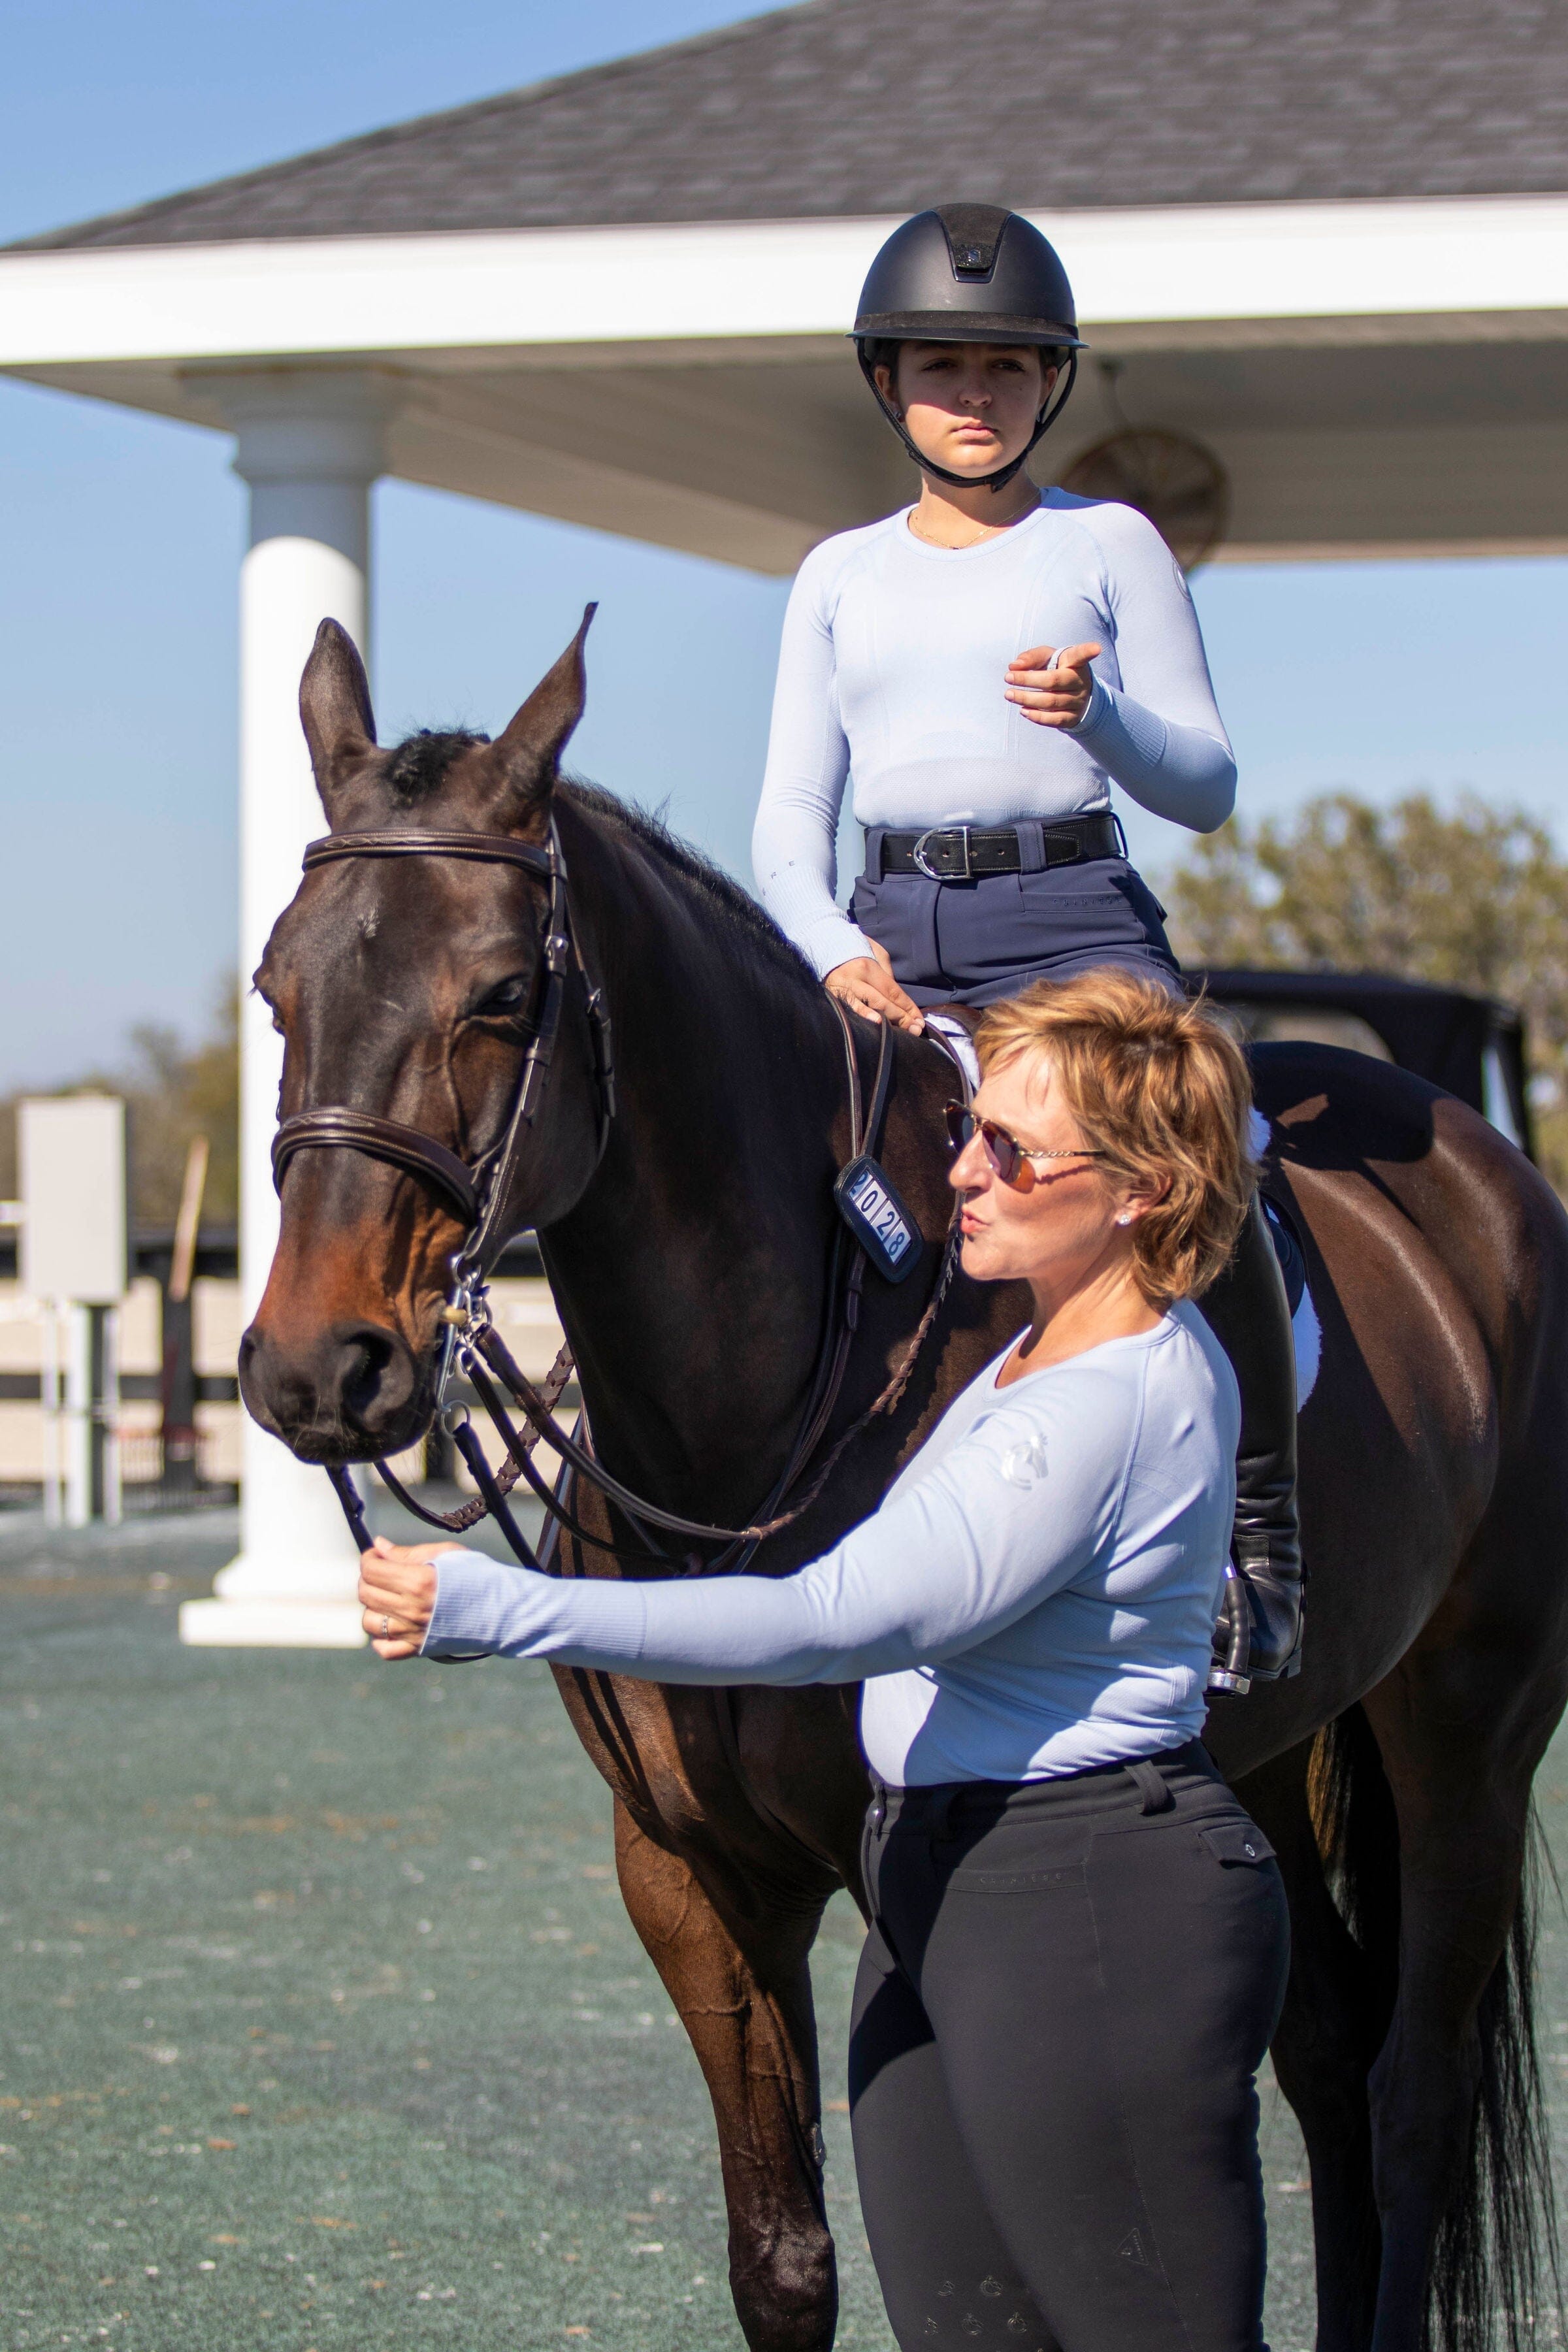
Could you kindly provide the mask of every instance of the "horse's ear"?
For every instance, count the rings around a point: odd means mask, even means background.
[[[489,762],[501,782],[503,804],[497,816],[514,826],[542,819],[556,776],[559,759],[582,716],[585,699],[584,641],[597,607],[590,602],[573,641],[530,696],[489,750]]]
[[[375,725],[364,665],[352,638],[338,622],[328,617],[321,622],[300,682],[300,713],[319,791],[330,820],[336,791],[347,773],[375,750]]]

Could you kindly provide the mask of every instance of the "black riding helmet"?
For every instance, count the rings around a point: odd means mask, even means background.
[[[882,246],[864,283],[853,334],[862,372],[910,455],[923,470],[959,487],[977,486],[976,479],[933,466],[916,447],[903,424],[876,385],[875,372],[882,343],[918,341],[1013,344],[1039,348],[1049,364],[1066,365],[1057,395],[1042,407],[1027,447],[1011,464],[979,480],[997,491],[1011,480],[1066,403],[1075,379],[1079,339],[1072,291],[1060,259],[1048,241],[1025,218],[998,206],[959,203],[923,212],[903,224]]]

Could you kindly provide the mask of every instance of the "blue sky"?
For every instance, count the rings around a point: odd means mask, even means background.
[[[236,950],[235,588],[244,505],[221,437],[0,381],[0,682],[6,711],[0,799],[11,871],[0,938],[0,1086],[47,1081],[113,1055],[132,1022],[157,1017],[195,1032]],[[584,0],[571,10],[493,0],[10,0],[0,124],[0,240],[110,209],[394,121],[734,20],[735,0]],[[574,760],[610,787],[655,803],[743,875],[785,584],[403,485],[376,491],[376,697],[384,736],[414,723],[501,723],[596,596],[592,699]],[[1329,786],[1388,797],[1415,785],[1525,803],[1568,834],[1560,686],[1568,610],[1568,561],[1210,569],[1194,584],[1222,704],[1240,754],[1246,808],[1280,811]],[[1182,835],[1131,811],[1134,852],[1155,871],[1180,851]]]

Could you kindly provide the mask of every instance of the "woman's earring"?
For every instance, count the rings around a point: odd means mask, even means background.
[[[1115,1220],[1116,1224],[1121,1227],[1126,1227],[1131,1222],[1130,1216],[1126,1214],[1121,1214]]]

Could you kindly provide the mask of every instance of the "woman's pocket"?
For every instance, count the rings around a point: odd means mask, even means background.
[[[1157,902],[1140,876],[1121,861],[1108,861],[1080,881],[1071,871],[1018,876],[1017,921],[1037,940],[1049,941],[1044,951],[1053,956],[1077,957],[1100,950],[1137,950],[1151,946],[1168,954],[1169,950]]]
[[[1087,1826],[1032,1816],[1026,1806],[986,1823],[970,1825],[933,1845],[933,1858],[949,1889],[955,1893],[1000,1894],[1082,1888],[1090,1840]]]
[[[1197,1827],[1196,1833],[1200,1843],[1221,1867],[1259,1869],[1276,1859],[1276,1851],[1262,1832],[1247,1818],[1224,1820]]]

